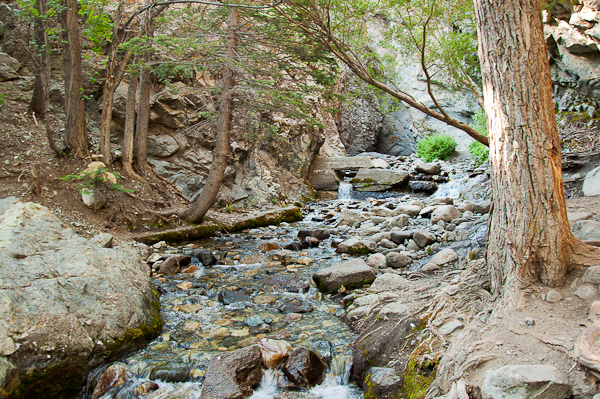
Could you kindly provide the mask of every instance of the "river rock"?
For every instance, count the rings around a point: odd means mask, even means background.
[[[574,235],[581,240],[600,240],[600,223],[593,220],[582,220],[574,223],[572,230]]]
[[[292,346],[288,342],[281,340],[277,340],[266,338],[259,340],[258,346],[261,352],[263,366],[267,369],[275,368],[286,360],[292,350]]]
[[[299,293],[300,292],[307,292],[310,286],[307,282],[301,280],[297,275],[289,274],[278,274],[271,276],[265,280],[264,285],[271,286],[274,291],[289,292]]]
[[[289,243],[284,246],[285,249],[293,251],[300,251],[305,248],[304,247],[302,243],[298,241],[294,241],[290,243]]]
[[[407,266],[412,263],[412,259],[408,256],[402,253],[396,252],[390,252],[385,256],[386,260],[386,266],[394,268],[403,268]]]
[[[385,268],[386,266],[386,256],[380,253],[376,253],[369,256],[366,262],[369,266],[373,268],[376,272],[378,272],[380,268]]]
[[[384,224],[385,228],[389,230],[393,229],[394,227],[401,228],[407,226],[410,218],[408,215],[401,214],[390,219],[386,222]]]
[[[45,207],[32,203],[13,202],[0,216],[0,301],[2,305],[0,325],[0,397],[12,397],[18,389],[20,397],[42,397],[52,390],[55,397],[75,397],[90,370],[98,366],[108,358],[142,345],[162,329],[157,294],[147,275],[147,267],[131,247],[124,245],[112,249],[90,244],[89,240],[62,226],[57,218]]]
[[[566,376],[555,367],[551,365],[508,365],[495,370],[488,370],[485,374],[483,383],[481,387],[481,392],[483,399],[513,398],[534,399],[561,399],[569,397],[570,389]]]
[[[335,252],[342,253],[348,253],[354,255],[364,255],[374,251],[377,247],[376,243],[370,240],[363,240],[356,238],[351,238],[339,244]]]
[[[600,166],[587,173],[583,183],[582,189],[584,196],[596,196],[600,195]]]
[[[384,206],[380,206],[372,208],[369,211],[376,216],[378,216],[386,218],[392,216],[393,211],[390,209]]]
[[[159,269],[159,273],[166,275],[173,275],[179,273],[181,269],[181,267],[190,264],[191,260],[191,257],[186,255],[172,255],[167,257],[167,259],[161,264]]]
[[[289,356],[285,364],[281,370],[292,383],[299,387],[313,387],[323,382],[326,365],[318,354],[305,347],[298,347]]]
[[[97,399],[104,395],[111,389],[118,386],[122,385],[127,379],[127,369],[125,365],[118,363],[111,365],[100,375],[92,393],[92,399]]]
[[[381,291],[392,291],[397,289],[404,285],[406,281],[403,277],[393,273],[386,273],[377,277],[370,287],[371,290],[376,292]]]
[[[422,206],[418,205],[400,204],[393,210],[392,215],[395,216],[403,214],[407,215],[411,217],[415,217],[419,215],[419,213],[423,208]]]
[[[218,300],[225,305],[229,305],[234,303],[241,302],[250,301],[251,291],[245,288],[242,288],[233,290],[225,289],[219,291],[218,296]]]
[[[413,180],[409,182],[409,187],[415,192],[420,192],[431,193],[435,192],[438,188],[438,186],[435,182],[429,181]]]
[[[259,384],[262,377],[262,353],[258,345],[253,345],[225,354],[214,355],[211,359],[202,388],[200,399],[240,399],[252,395],[253,391],[253,387]]]
[[[458,259],[458,255],[457,254],[454,250],[449,248],[445,248],[436,254],[429,262],[438,266],[442,266],[454,261]]]
[[[205,266],[210,266],[214,265],[218,263],[218,259],[217,258],[213,252],[207,249],[197,249],[193,251],[192,251],[191,255],[196,258]]]
[[[278,307],[278,310],[282,313],[288,314],[289,313],[295,313],[299,314],[304,313],[309,313],[314,310],[313,306],[309,303],[305,301],[298,299],[292,299],[285,302]]]
[[[411,239],[415,231],[413,230],[403,230],[401,231],[392,231],[390,235],[390,239],[397,244],[404,244],[405,240]]]
[[[339,220],[337,226],[352,226],[356,223],[361,223],[367,220],[367,217],[356,211],[345,208],[341,210]]]
[[[491,200],[487,199],[488,200],[485,200],[474,203],[474,207],[473,212],[481,214],[485,214],[489,213],[491,206]]]
[[[418,160],[413,164],[416,171],[420,173],[423,173],[431,175],[436,175],[440,174],[441,170],[441,168],[439,165],[431,163],[426,163],[422,161]]]
[[[417,245],[421,248],[423,248],[437,241],[436,236],[432,233],[428,231],[424,230],[418,230],[416,231],[415,231],[412,238]]]
[[[348,261],[336,264],[333,266],[319,270],[313,275],[313,279],[321,291],[328,293],[337,293],[338,289],[343,285],[348,290],[360,287],[366,284],[370,284],[375,280],[376,274],[374,270],[370,267],[361,259],[353,259]]]
[[[431,220],[432,224],[437,223],[440,219],[446,222],[450,222],[454,219],[458,218],[462,216],[462,214],[455,206],[451,205],[441,205],[434,210],[431,215]]]
[[[308,237],[313,237],[321,241],[328,239],[331,235],[329,230],[321,229],[315,229],[313,230],[300,230],[298,233],[298,238],[302,241],[303,241]]]

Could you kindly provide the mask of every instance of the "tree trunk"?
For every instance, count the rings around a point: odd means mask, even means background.
[[[147,67],[151,59],[149,51],[145,51],[142,56],[144,65],[140,71],[140,82],[138,112],[133,150],[139,173],[144,176],[148,173],[147,159],[147,145],[148,129],[150,114],[150,109],[149,100],[151,84],[150,79],[150,73]]]
[[[492,170],[493,207],[488,240],[487,259],[491,271],[493,292],[498,293],[503,286],[528,285],[539,283],[553,287],[561,286],[578,250],[585,247],[572,234],[568,223],[563,181],[561,171],[561,152],[552,99],[552,85],[541,17],[540,0],[475,0],[479,41],[479,55],[481,60],[487,124],[490,140],[490,159]]]
[[[77,157],[86,157],[89,146],[86,129],[86,123],[85,106],[83,98],[82,47],[78,16],[78,4],[76,0],[65,0],[63,4],[65,8],[61,14],[61,24],[63,29],[64,59],[65,109],[66,118],[64,143],[65,149],[72,149]]]
[[[200,194],[193,202],[188,209],[181,213],[180,216],[194,223],[198,223],[202,221],[206,213],[214,203],[216,199],[224,177],[224,173],[226,168],[230,150],[230,132],[231,128],[233,103],[232,98],[232,91],[236,83],[234,77],[233,71],[229,66],[225,65],[222,69],[222,75],[223,81],[215,147],[213,151],[213,161],[205,184]],[[227,58],[233,59],[235,55],[236,39],[236,30],[238,22],[238,12],[236,8],[232,8],[229,13],[228,26],[228,36],[226,52]]]
[[[129,83],[126,106],[124,134],[122,150],[122,164],[125,175],[131,178],[139,178],[139,176],[134,172],[132,167],[133,155],[133,147],[135,127],[136,107],[136,95],[138,84],[138,76],[134,74],[131,74]]]

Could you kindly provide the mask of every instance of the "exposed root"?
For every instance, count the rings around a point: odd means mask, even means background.
[[[574,237],[574,241],[572,245],[572,267],[586,267],[600,265],[600,248],[595,246],[591,246]]]

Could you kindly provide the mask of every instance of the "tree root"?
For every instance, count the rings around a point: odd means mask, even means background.
[[[595,246],[588,245],[584,242],[574,237],[572,247],[572,258],[571,263],[572,267],[584,267],[595,266],[600,265],[600,248]]]

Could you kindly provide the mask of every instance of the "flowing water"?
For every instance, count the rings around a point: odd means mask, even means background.
[[[307,283],[315,271],[341,261],[340,257],[331,246],[331,239],[324,240],[319,247],[278,255],[277,250],[266,252],[259,250],[259,244],[276,243],[281,246],[297,239],[298,229],[324,227],[314,222],[301,222],[291,225],[257,229],[246,232],[191,243],[170,252],[188,253],[197,248],[209,249],[219,256],[223,264],[205,268],[193,257],[192,262],[196,270],[191,273],[181,273],[169,278],[157,276],[153,280],[163,293],[161,297],[162,315],[165,325],[162,334],[145,348],[118,360],[127,368],[128,382],[104,394],[103,399],[148,398],[199,398],[203,379],[212,356],[255,344],[262,338],[284,339],[294,347],[304,346],[319,352],[330,366],[324,383],[307,392],[282,392],[277,386],[276,372],[268,370],[253,397],[263,399],[280,397],[283,393],[286,398],[310,398],[347,399],[362,398],[361,390],[348,382],[351,362],[351,345],[355,335],[339,318],[344,311],[339,302],[327,298]],[[139,394],[141,387],[150,381],[159,385],[146,396]],[[183,282],[191,282],[191,288],[186,290],[176,287]],[[301,320],[288,316],[287,311],[303,314]],[[103,368],[90,375],[90,381],[96,380]],[[92,398],[91,389],[84,397]]]
[[[337,199],[340,200],[348,201],[353,199],[353,187],[352,183],[346,182],[339,182]]]

